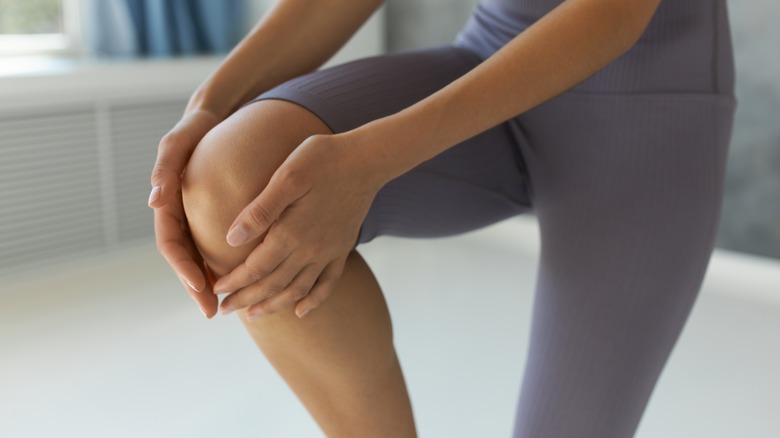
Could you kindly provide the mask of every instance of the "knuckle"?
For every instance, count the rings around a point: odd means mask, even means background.
[[[290,185],[299,180],[300,178],[299,174],[296,170],[289,167],[282,167],[277,170],[277,176],[282,184],[286,185]]]
[[[302,250],[302,255],[308,263],[318,259],[323,251],[321,246],[315,244],[313,245],[308,245]]]
[[[309,289],[304,286],[294,286],[296,287],[291,287],[289,291],[291,297],[296,301],[301,299],[305,297],[309,294]]]
[[[158,253],[164,256],[168,256],[167,255],[169,244],[170,243],[163,240],[157,239],[155,242],[155,247]]]
[[[155,164],[155,165],[152,170],[151,175],[151,179],[153,185],[157,181],[161,180],[164,175],[165,171],[165,168],[159,164]]]
[[[319,304],[326,299],[329,295],[335,284],[335,281],[327,281],[322,283],[316,292],[316,293],[311,294],[313,300]]]
[[[260,267],[262,264],[263,256],[263,252],[256,248],[256,249],[251,252],[247,257],[244,263],[247,269],[249,270],[254,267]]]
[[[262,302],[253,306],[253,311],[254,311],[261,314],[266,315],[273,313],[274,310],[271,303],[267,302]]]
[[[263,227],[271,223],[271,215],[269,211],[262,205],[258,203],[253,203],[248,211],[249,215],[249,219],[257,226]]]
[[[255,281],[259,280],[265,277],[269,274],[269,269],[262,265],[256,265],[252,266],[248,266],[248,274],[251,279]]]
[[[274,240],[279,247],[289,252],[293,249],[298,247],[299,241],[299,236],[288,231],[287,227],[284,226],[284,224],[277,224],[277,232],[274,236]]]
[[[305,188],[306,184],[307,173],[301,169],[288,167],[278,169],[278,177],[282,187],[283,187],[288,191],[292,193],[299,193]]]
[[[272,284],[274,285],[269,285],[264,288],[264,296],[269,298],[278,295],[284,288],[278,285]]]
[[[310,309],[314,309],[318,307],[319,307],[323,300],[316,294],[310,294],[306,299],[306,303],[308,308]]]
[[[247,296],[246,298],[246,293],[233,293],[227,298],[223,301],[223,305],[236,310],[242,309],[248,305],[246,302]]]
[[[158,149],[163,149],[167,147],[175,144],[180,141],[181,137],[177,130],[174,129],[165,134],[161,139],[158,146]]]

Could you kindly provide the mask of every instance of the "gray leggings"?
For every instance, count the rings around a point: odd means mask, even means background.
[[[381,235],[428,237],[451,235],[479,228],[515,215],[536,214],[542,239],[528,358],[518,404],[514,437],[519,438],[623,438],[633,436],[658,378],[694,304],[710,258],[719,221],[726,160],[735,105],[730,41],[722,3],[706,0],[715,19],[673,20],[681,14],[704,14],[704,2],[677,0],[663,2],[655,21],[637,45],[607,68],[560,96],[449,149],[386,185],[379,193],[359,234],[361,244]],[[367,58],[301,76],[264,93],[255,99],[282,99],[303,105],[322,119],[334,132],[343,132],[413,104],[469,71],[527,25],[518,19],[507,25],[508,15],[490,9],[490,2],[479,6],[453,45]],[[694,26],[685,32],[663,32],[665,16],[676,26]],[[686,6],[685,11],[674,11],[674,4]]]

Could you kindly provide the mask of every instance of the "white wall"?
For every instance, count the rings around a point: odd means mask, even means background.
[[[117,61],[80,59],[30,57],[10,59],[0,59],[0,109],[70,100],[76,98],[83,100],[96,97],[137,96],[146,94],[157,95],[161,92],[172,94],[189,93],[217,66],[222,57],[200,57],[169,59],[121,60]],[[384,53],[384,7],[382,7],[324,67],[344,62],[352,59]],[[268,5],[269,0],[249,0],[249,12],[246,24],[247,30],[259,20]]]
[[[350,53],[381,53],[385,51],[385,22],[384,17],[386,13],[386,6],[383,5],[368,21],[358,32],[339,54],[338,53],[329,64],[340,63],[348,59]],[[244,25],[247,32],[262,17],[263,13],[269,9],[274,2],[271,0],[247,0],[248,6],[248,11]]]

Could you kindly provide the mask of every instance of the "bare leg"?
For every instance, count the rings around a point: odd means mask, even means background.
[[[321,306],[302,319],[295,317],[292,306],[253,322],[247,321],[244,308],[236,312],[257,345],[329,437],[416,437],[411,405],[393,343],[391,320],[383,295],[371,271],[356,251],[349,256],[338,287]],[[267,100],[254,103],[238,111],[206,136],[193,155],[183,180],[183,199],[193,237],[207,262],[217,276],[223,275],[243,261],[253,247],[232,248],[224,241],[227,230],[239,211],[264,188],[272,174],[290,152],[309,135],[331,133],[326,125],[306,109],[285,101]]]

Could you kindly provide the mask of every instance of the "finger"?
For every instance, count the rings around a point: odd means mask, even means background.
[[[216,276],[213,272],[209,265],[204,261],[203,262],[203,266],[207,281],[207,287],[211,287],[213,292],[213,287],[215,284],[217,280]]]
[[[170,209],[154,209],[154,219],[155,236],[158,250],[180,278],[181,278],[194,290],[199,291],[203,290],[205,283],[201,269],[196,263],[188,248],[183,244],[184,240],[184,233],[180,226],[180,221],[171,213]]]
[[[201,312],[208,319],[212,318],[217,313],[219,302],[217,296],[212,293],[212,289],[209,281],[206,281],[203,288],[199,291],[197,291],[186,284],[185,288],[190,296],[197,304]],[[184,241],[188,252],[199,269],[204,272],[211,273],[208,268],[199,251],[190,237],[187,235]]]
[[[321,303],[325,301],[335,287],[342,274],[346,259],[339,262],[335,261],[328,265],[319,277],[308,295],[299,301],[295,307],[295,312],[298,317],[302,318],[312,310],[320,306]]]
[[[163,137],[158,146],[158,152],[151,176],[152,189],[149,196],[148,205],[154,209],[168,203],[176,193],[181,183],[180,177],[194,148],[182,143],[187,140],[182,129],[175,128]]]
[[[217,313],[218,305],[217,295],[200,293],[191,288],[184,280],[179,277],[180,282],[189,295],[196,303],[200,311],[207,319],[211,319]]]
[[[269,275],[277,269],[291,253],[291,249],[287,248],[287,242],[282,236],[277,237],[273,235],[255,248],[250,254],[244,262],[239,265],[230,272],[219,279],[214,286],[214,290],[216,294],[223,294],[233,292],[246,287],[263,279]]]
[[[247,310],[247,318],[251,321],[265,315],[269,315],[292,305],[307,296],[311,290],[323,270],[318,265],[310,264],[296,276],[292,283],[281,293],[260,302],[251,306]]]
[[[218,297],[211,292],[211,287],[207,283],[197,289],[192,286],[189,281],[182,276],[177,274],[177,277],[188,294],[196,303],[205,317],[209,319],[215,315],[218,309]],[[198,272],[205,269],[204,263],[198,251],[195,247],[191,240],[187,239],[182,244],[178,244],[177,251],[180,251],[178,257],[186,257],[190,260],[186,263],[192,264]],[[172,266],[176,266],[172,259],[166,256],[166,258]]]
[[[148,202],[148,207],[157,208],[169,203],[172,195],[180,183],[180,179],[178,175],[174,170],[166,168],[164,163],[155,166],[152,175],[152,188],[149,195]]]
[[[226,238],[229,245],[234,247],[239,246],[260,236],[269,229],[287,207],[305,194],[308,189],[288,172],[277,169],[265,188],[251,203],[241,211],[230,228]]]
[[[206,111],[196,110],[185,114],[182,118],[161,140],[158,145],[158,151],[156,161],[151,174],[151,182],[152,188],[147,205],[154,208],[160,207],[171,201],[180,187],[180,177],[193,151],[199,142],[211,128],[220,121],[216,116]]]
[[[280,266],[269,275],[263,279],[229,295],[222,302],[220,312],[224,314],[252,305],[276,295],[284,291],[292,282],[305,266],[301,262],[293,260],[292,258],[287,258]]]

